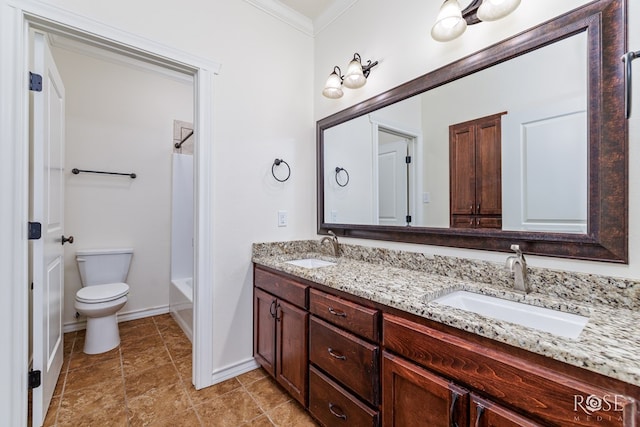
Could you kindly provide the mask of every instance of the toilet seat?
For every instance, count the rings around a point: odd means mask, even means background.
[[[128,294],[129,289],[129,285],[125,283],[109,283],[111,284],[94,285],[81,288],[76,294],[76,301],[91,304],[106,302],[115,300]]]

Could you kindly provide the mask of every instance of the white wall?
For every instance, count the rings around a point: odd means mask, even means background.
[[[66,87],[66,127],[67,133],[65,156],[65,229],[76,238],[73,245],[65,245],[65,298],[63,322],[68,328],[76,322],[74,300],[76,292],[81,286],[75,255],[76,249],[132,247],[134,251],[127,281],[131,288],[127,304],[119,314],[134,313],[152,309],[166,310],[169,303],[171,199],[171,163],[173,148],[173,120],[193,121],[193,84],[191,78],[171,78],[157,72],[97,58],[63,48],[53,48],[53,54]],[[117,172],[136,173],[137,178],[82,173],[77,175],[71,173],[72,168]]]
[[[470,26],[461,38],[447,43],[438,43],[428,35],[442,2],[437,1],[405,0],[401,6],[394,2],[370,1],[359,1],[329,26],[316,36],[315,54],[314,113],[317,120],[377,95],[396,86],[454,61],[503,39],[589,2],[589,0],[540,0],[523,2],[513,14],[502,20]],[[640,279],[640,168],[629,167],[629,245],[630,261],[628,265],[621,265],[543,257],[529,257],[530,265]],[[373,69],[366,85],[359,90],[345,90],[345,97],[331,101],[320,94],[327,77],[335,65],[345,67],[354,52],[359,52],[364,60],[377,60],[381,63]],[[506,254],[451,248],[404,244],[376,241],[343,239],[351,242],[365,245],[398,248],[415,251],[498,261],[504,261]],[[630,121],[629,165],[639,164],[640,155],[640,90],[634,86],[634,115]],[[640,24],[640,3],[629,0],[628,14],[629,22],[629,48],[636,50],[640,47],[640,33],[632,30]],[[634,67],[634,79],[640,79],[640,67]],[[353,23],[366,23],[357,26],[358,30],[353,32]]]
[[[214,273],[213,336],[214,344],[213,367],[219,369],[252,357],[252,281],[251,242],[288,240],[315,236],[315,149],[313,105],[313,39],[290,26],[243,1],[213,0],[190,0],[158,3],[152,0],[96,2],[80,0],[46,0],[51,4],[169,46],[222,63],[222,68],[214,83],[214,153],[215,157],[213,195],[214,206],[213,233],[215,252],[212,260]],[[291,178],[285,183],[277,183],[270,174],[274,158],[283,158],[292,166]],[[288,210],[289,226],[277,227],[277,210]]]

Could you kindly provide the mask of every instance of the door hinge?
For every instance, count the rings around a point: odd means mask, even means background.
[[[42,77],[41,75],[30,72],[29,73],[29,90],[39,92],[43,91],[42,90]]]
[[[406,221],[409,225],[410,224],[412,220],[412,216],[411,215],[407,215],[406,217]]]
[[[29,222],[28,225],[28,239],[31,240],[37,240],[41,238],[41,223],[37,222]]]
[[[410,164],[412,160],[411,156],[406,156],[405,159],[406,164]]]
[[[29,389],[38,388],[41,384],[41,371],[39,370],[30,370],[28,376],[28,385]]]

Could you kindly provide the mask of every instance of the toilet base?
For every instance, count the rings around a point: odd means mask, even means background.
[[[97,354],[106,352],[115,348],[120,344],[120,339],[116,314],[94,318],[87,317],[87,322],[84,347],[83,352],[87,354]]]

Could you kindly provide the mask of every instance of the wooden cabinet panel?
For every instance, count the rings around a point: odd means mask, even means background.
[[[349,333],[335,327],[315,317],[311,317],[309,324],[310,347],[309,354],[309,360],[328,373],[361,397],[372,404],[377,406],[379,399],[379,371],[378,367],[379,347],[371,344]]]
[[[317,369],[312,366],[309,369],[309,410],[313,416],[325,426],[351,426],[365,427],[369,426],[374,427],[378,426],[379,420],[379,413],[371,409],[361,402],[355,397]]]
[[[383,377],[383,426],[402,427],[426,426],[433,427],[439,427],[464,426],[468,425],[468,406],[469,398],[466,390],[416,365],[385,351],[383,355],[382,367]]]
[[[304,406],[306,406],[306,399],[308,352],[308,313],[282,300],[278,300],[277,305],[276,324],[277,334],[276,338],[277,346],[276,379],[290,394]]]
[[[501,406],[480,397],[472,393],[471,396],[470,417],[471,425],[475,427],[542,427],[542,424],[539,424]]]
[[[481,215],[500,215],[502,211],[501,156],[501,115],[498,115],[479,120],[477,124],[476,141],[476,214]]]
[[[564,375],[560,372],[536,365],[507,353],[487,348],[465,340],[396,316],[384,314],[383,319],[383,346],[435,372],[488,395],[503,404],[556,426],[592,426],[595,418],[600,426],[626,426],[635,416],[635,401],[614,390],[602,389]],[[575,403],[593,396],[599,400],[601,407],[595,406],[589,416]],[[612,413],[607,403],[616,398],[616,411]]]
[[[501,154],[501,117],[505,112],[449,126],[450,166],[450,227],[467,228],[501,228],[501,221],[492,220],[484,221],[483,217],[487,215],[500,217],[502,213]],[[468,219],[469,214],[474,218]]]
[[[271,375],[275,377],[275,356],[276,336],[274,322],[276,303],[275,297],[259,289],[254,288],[254,355],[257,362]]]
[[[451,210],[451,215],[469,215],[475,213],[475,202],[476,198],[475,193],[475,126],[472,124],[461,124],[459,125],[450,127],[450,164],[451,171],[456,171],[450,174]]]
[[[311,314],[315,315],[333,324],[350,331],[367,339],[374,341],[379,340],[379,314],[378,310],[371,309],[335,296],[313,289],[309,291],[309,305]]]
[[[307,292],[308,286],[296,282],[286,277],[269,272],[256,267],[254,270],[254,282],[256,286],[301,308],[307,308]]]

